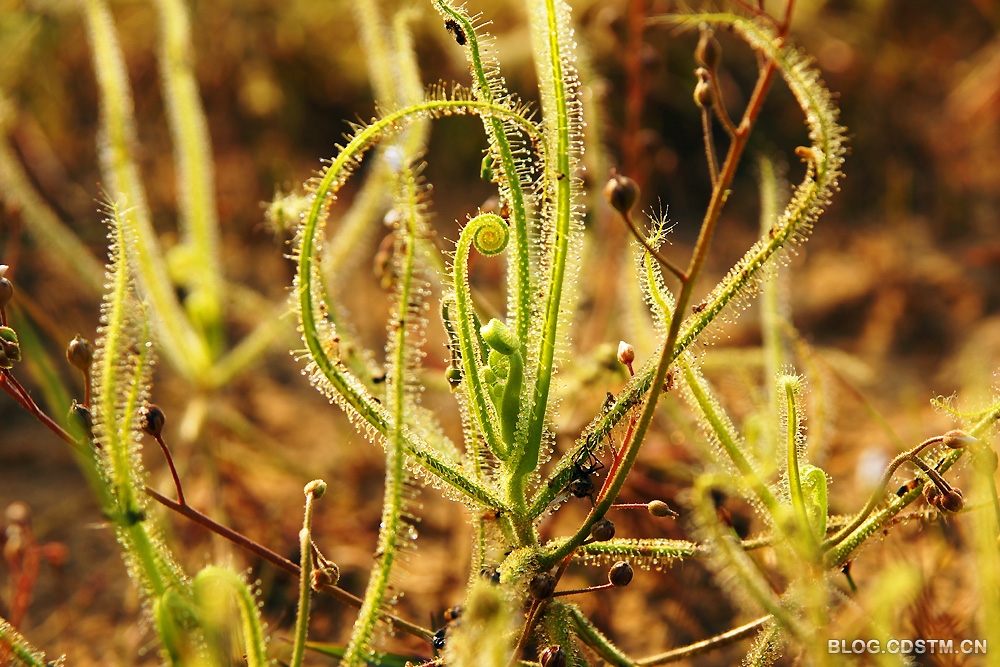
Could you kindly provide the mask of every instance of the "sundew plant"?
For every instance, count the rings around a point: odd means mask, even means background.
[[[785,654],[804,664],[844,664],[827,642],[845,635],[834,620],[856,608],[849,566],[865,545],[897,523],[976,511],[983,633],[992,641],[1000,626],[996,543],[1000,522],[990,441],[1000,404],[956,417],[956,429],[917,442],[890,462],[874,492],[845,517],[831,514],[826,499],[831,478],[812,458],[805,426],[810,379],[788,349],[805,346],[780,307],[779,284],[789,256],[808,236],[837,191],[846,150],[834,97],[788,35],[793,1],[778,19],[742,1],[731,11],[692,11],[648,17],[649,29],[697,42],[693,103],[701,114],[711,192],[689,260],[679,265],[664,253],[671,225],[665,217],[633,218],[639,191],[627,174],[612,173],[600,194],[634,238],[619,282],[628,324],[615,359],[627,375],[570,445],[556,439],[555,426],[573,395],[558,390],[579,360],[573,341],[589,206],[600,200],[584,192],[585,100],[571,8],[564,0],[526,0],[539,103],[523,103],[507,89],[502,56],[488,31],[491,9],[425,0],[468,63],[469,81],[422,86],[408,30],[409,9],[387,24],[371,0],[357,3],[379,105],[372,120],[357,125],[301,193],[276,198],[268,214],[295,227],[290,256],[296,272],[289,299],[302,341],[293,354],[310,380],[385,456],[385,487],[374,562],[358,597],[340,587],[340,568],[314,541],[313,511],[335,480],[308,482],[297,564],[217,522],[190,506],[163,435],[164,415],[151,399],[151,368],[159,348],[181,375],[208,392],[224,384],[265,345],[263,341],[228,365],[223,360],[215,214],[196,92],[183,55],[188,19],[181,4],[162,0],[164,83],[186,211],[180,265],[188,295],[182,309],[155,240],[129,152],[134,141],[129,94],[110,14],[100,0],[85,3],[102,97],[103,160],[111,250],[98,340],[74,340],[67,357],[88,378],[87,398],[73,405],[66,426],[48,417],[14,376],[22,354],[18,333],[3,314],[0,354],[4,390],[70,444],[120,544],[165,665],[287,664],[339,660],[345,665],[658,665],[683,660],[748,639],[744,665],[771,665]],[[572,601],[586,594],[608,596],[631,583],[636,569],[660,571],[687,559],[702,560],[747,622],[701,642],[634,657]],[[760,182],[761,235],[702,300],[700,280],[740,163],[771,87],[785,85],[800,110],[809,143],[794,150],[802,181],[789,189],[773,156],[755,156]],[[161,533],[154,502],[192,520],[298,577],[296,619],[288,644],[269,642],[252,586],[229,568],[212,564],[190,577]],[[453,563],[467,584],[437,630],[400,617],[394,604],[407,590],[405,563],[421,542],[419,494],[439,493],[463,508],[472,562]],[[423,163],[430,124],[456,114],[479,118],[486,142],[481,176],[495,188],[495,203],[460,221],[444,254],[431,227],[432,201]],[[700,369],[717,325],[760,301],[767,404],[753,424],[737,425]],[[641,504],[617,502],[662,412],[665,393],[676,397],[696,435],[697,470],[675,508],[655,497]],[[392,228],[380,251],[382,287],[392,296],[384,351],[365,349],[343,304],[340,284],[367,229],[384,221]],[[757,81],[739,118],[731,118],[723,96],[721,30],[744,42],[757,59]],[[310,606],[317,594],[331,595],[359,609],[345,645],[310,642]],[[448,340],[444,378],[462,421],[460,442],[423,400],[438,331]],[[686,540],[616,535],[615,513],[633,508],[684,526]],[[144,436],[156,442],[170,464],[177,500],[147,487],[138,452]],[[470,280],[473,261],[502,267],[506,308],[491,310]],[[16,665],[49,665],[12,624],[0,619],[0,644]],[[740,535],[717,501],[724,495],[744,499],[755,513],[753,539]],[[607,584],[569,588],[563,578],[573,563],[602,570]],[[388,642],[402,632],[426,642],[422,655],[398,654]],[[887,637],[891,620],[888,611],[864,616],[865,636]],[[948,478],[963,457],[972,461],[967,489]],[[349,212],[337,201],[346,184],[364,176]],[[558,521],[568,506],[590,508],[582,522]],[[8,307],[15,287],[0,273],[0,305]],[[897,491],[889,487],[897,472],[913,478]],[[916,501],[926,506],[918,515],[904,513]],[[550,538],[552,524],[573,528]]]

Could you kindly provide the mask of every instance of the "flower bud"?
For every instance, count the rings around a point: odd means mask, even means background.
[[[592,539],[596,542],[602,542],[607,541],[613,538],[615,534],[615,526],[613,522],[607,519],[602,519],[594,524],[590,534]]]
[[[155,404],[147,403],[140,409],[138,414],[140,427],[145,433],[154,437],[160,437],[165,421],[165,416],[161,408]]]
[[[67,347],[66,352],[67,360],[77,369],[85,373],[88,373],[93,361],[94,351],[92,343],[81,335],[77,334]]]
[[[624,561],[618,561],[610,570],[608,576],[609,583],[616,587],[622,587],[626,586],[632,581],[634,573],[633,569],[629,563]]]
[[[31,509],[29,505],[22,501],[14,501],[5,509],[5,519],[10,524],[21,526],[27,526],[31,518]]]
[[[654,516],[659,517],[678,516],[677,512],[671,509],[667,503],[661,500],[654,500],[649,502],[647,508],[649,513]]]
[[[456,366],[451,366],[445,371],[445,376],[452,391],[455,391],[460,386],[463,376],[462,369]]]
[[[554,576],[547,572],[543,572],[532,578],[528,586],[529,592],[535,600],[544,600],[552,597],[556,586],[556,580]]]
[[[966,433],[960,430],[952,430],[944,434],[942,442],[946,447],[953,449],[959,449],[977,442],[977,439]]]
[[[539,655],[539,661],[542,667],[566,667],[567,663],[567,657],[565,652],[561,646],[549,646]]]
[[[634,207],[639,196],[639,189],[637,184],[631,179],[614,172],[604,188],[604,195],[609,204],[619,213],[624,216],[629,214],[630,210]]]
[[[327,485],[325,481],[321,479],[317,479],[308,483],[304,488],[304,495],[311,495],[316,499],[321,498],[325,493],[327,489]]]
[[[620,363],[627,366],[631,365],[635,359],[635,352],[633,346],[624,341],[620,341],[617,352],[617,358]]]
[[[16,332],[12,328],[4,326],[0,326],[0,368],[11,368],[13,363],[21,360],[21,353]]]

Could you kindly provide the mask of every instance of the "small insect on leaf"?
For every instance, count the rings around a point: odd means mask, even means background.
[[[445,22],[445,27],[454,37],[459,46],[464,46],[466,43],[466,35],[461,25],[456,21],[452,19],[447,19]]]

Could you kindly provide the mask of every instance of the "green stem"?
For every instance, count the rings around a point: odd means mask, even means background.
[[[854,517],[852,521],[835,534],[823,542],[822,548],[828,550],[838,544],[860,527],[879,503],[882,502],[886,488],[895,472],[904,463],[911,460],[928,446],[941,442],[944,436],[936,436],[924,441],[912,449],[896,456],[887,468],[864,508]]]
[[[315,186],[313,204],[304,221],[299,233],[298,264],[295,289],[302,335],[314,367],[313,378],[329,396],[381,434],[389,433],[389,419],[381,406],[326,348],[321,332],[327,330],[317,264],[318,237],[325,221],[327,208],[365,152],[386,135],[399,130],[407,121],[428,116],[463,113],[478,113],[501,116],[515,123],[530,135],[537,138],[541,151],[546,152],[544,139],[530,121],[498,105],[459,99],[432,99],[388,114],[358,131],[323,174]],[[423,443],[411,437],[406,437],[407,454],[429,473],[460,493],[487,507],[501,509],[503,505],[493,492],[453,462],[444,460]]]
[[[187,379],[201,382],[210,366],[210,354],[204,339],[195,332],[177,300],[163,260],[163,253],[153,229],[144,187],[132,154],[137,144],[133,103],[124,65],[124,59],[110,12],[103,0],[86,0],[85,12],[95,71],[101,95],[102,129],[101,163],[110,196],[116,200],[124,198],[121,219],[129,234],[129,257],[134,265],[145,296],[151,301],[161,337],[171,343],[163,347],[164,353]]]
[[[790,378],[786,377],[783,383],[785,387],[786,411],[787,422],[786,431],[787,469],[790,496],[798,524],[799,533],[806,536],[810,543],[815,543],[815,537],[812,530],[805,504],[800,476],[798,442],[799,416],[795,393],[795,387],[797,383]]]
[[[199,322],[213,353],[219,353],[223,344],[222,317],[223,280],[221,276],[218,225],[214,188],[214,173],[209,132],[193,68],[193,50],[187,8],[182,0],[155,0],[163,34],[159,58],[164,96],[172,141],[174,145],[180,218],[181,242],[193,252],[192,275],[185,277],[189,287],[198,292],[197,303]]]
[[[774,617],[770,615],[766,615],[744,625],[704,640],[676,649],[642,659],[635,662],[636,667],[652,667],[671,663],[704,654],[748,637]]]
[[[631,440],[625,444],[619,465],[613,476],[608,479],[597,503],[577,533],[558,550],[545,556],[544,563],[558,562],[587,538],[593,525],[605,515],[619,493],[635,461],[650,425],[668,369],[681,349],[676,349],[682,318],[675,315],[672,319],[651,384],[648,395]],[[678,298],[675,313],[684,313],[690,302],[694,286],[707,259],[708,251],[737,166],[750,134],[750,130],[762,108],[764,99],[774,77],[775,65],[769,61],[759,78],[737,133],[731,144],[703,221],[700,233],[687,272],[688,280],[683,283]]]
[[[575,605],[568,604],[566,608],[575,632],[579,638],[597,654],[605,662],[616,667],[633,667],[636,663],[623,652],[591,622],[589,618]]]
[[[398,298],[395,322],[390,340],[392,356],[391,368],[387,378],[387,390],[391,399],[392,421],[391,445],[387,455],[387,467],[383,509],[379,533],[378,549],[381,555],[367,587],[362,608],[356,621],[350,642],[344,656],[344,664],[351,667],[365,663],[372,646],[375,630],[381,614],[397,555],[402,547],[401,542],[411,536],[401,534],[407,527],[403,523],[406,478],[405,463],[405,418],[408,365],[408,334],[415,324],[408,321],[413,316],[415,293],[421,289],[413,284],[416,262],[420,201],[416,178],[411,168],[406,167],[401,177],[406,218],[403,245],[403,256],[398,283]]]
[[[509,234],[505,220],[494,214],[480,214],[468,222],[462,231],[456,247],[453,271],[453,286],[455,294],[456,317],[453,321],[459,341],[465,382],[468,389],[473,414],[490,451],[501,460],[507,460],[511,453],[509,446],[498,434],[500,427],[495,407],[488,395],[479,371],[482,357],[478,332],[473,330],[474,322],[468,275],[468,262],[473,245],[484,254],[493,255],[502,251],[507,244],[506,239]],[[503,237],[503,242],[486,247],[479,243],[480,234]]]
[[[824,565],[828,568],[840,567],[851,558],[853,552],[885,523],[921,495],[922,489],[916,488],[892,500],[887,507],[864,520],[848,534],[834,536],[836,543],[824,553]],[[996,403],[968,432],[973,438],[982,438],[995,424],[1000,417],[1000,403]],[[964,454],[965,449],[948,450],[934,468],[937,472],[942,474],[952,467]],[[852,527],[857,522],[852,522]]]
[[[575,81],[576,72],[568,69],[570,53],[563,53],[560,38],[569,28],[558,19],[556,3],[560,0],[545,0],[545,25],[534,25],[533,29],[541,34],[535,37],[540,40],[547,38],[547,60],[538,59],[536,66],[543,89],[542,96],[547,123],[547,133],[554,136],[555,164],[546,163],[547,171],[545,176],[554,192],[555,222],[552,232],[552,244],[545,310],[536,363],[534,396],[532,412],[529,419],[522,467],[514,472],[510,482],[511,492],[523,498],[524,480],[535,468],[526,468],[532,461],[537,462],[543,436],[556,348],[571,231],[573,196],[572,188],[573,170],[581,148],[571,145],[571,123],[567,79]],[[561,11],[568,12],[568,8],[560,6]]]
[[[315,500],[325,492],[326,484],[321,480],[315,480],[307,485],[304,490],[305,502],[303,526],[299,534],[300,542],[299,596],[292,654],[289,663],[290,667],[301,667],[303,661],[308,629],[311,593],[312,592],[313,551],[312,544],[312,524],[314,504]]]
[[[510,289],[515,295],[516,322],[515,327],[517,340],[528,341],[532,296],[526,201],[519,171],[519,162],[514,156],[503,120],[498,117],[484,117],[483,121],[491,143],[497,152],[504,177],[500,185],[505,200],[508,200],[511,213],[511,225],[514,230],[514,259],[513,284]],[[479,39],[474,26],[464,10],[458,10],[445,0],[433,0],[441,12],[460,24],[466,37],[467,52],[474,79],[473,91],[477,99],[490,103],[496,103],[496,95],[491,80],[502,90],[504,84],[498,69],[487,74]]]

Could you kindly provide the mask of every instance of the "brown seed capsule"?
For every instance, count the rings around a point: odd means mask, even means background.
[[[630,563],[623,561],[618,561],[610,570],[608,576],[609,583],[616,587],[622,587],[626,586],[632,581],[634,573]]]
[[[977,442],[977,439],[960,430],[952,430],[944,434],[942,442],[946,446],[952,449],[960,449],[966,446]]]
[[[667,503],[661,500],[653,500],[648,503],[647,508],[649,513],[654,516],[659,517],[678,516],[677,512],[671,509]]]
[[[639,189],[637,184],[631,179],[614,172],[604,188],[604,195],[609,204],[618,212],[622,215],[627,215],[635,205],[639,195]]]
[[[546,571],[533,577],[529,583],[529,592],[534,599],[539,600],[544,600],[552,597],[555,590],[556,582],[555,577]]]
[[[165,416],[161,408],[155,404],[147,403],[139,410],[139,423],[140,427],[145,433],[154,437],[158,437],[162,434],[162,429],[165,423]]]
[[[567,664],[567,657],[565,652],[561,646],[549,646],[539,655],[539,661],[542,667],[565,667]]]
[[[74,367],[83,372],[87,373],[92,365],[94,352],[92,343],[81,335],[77,334],[67,347],[66,354],[67,359]]]
[[[615,534],[615,526],[613,522],[607,519],[602,519],[594,524],[590,534],[592,539],[597,542],[607,541],[613,538]]]
[[[954,513],[961,511],[964,507],[964,499],[961,490],[953,487],[949,492],[941,494],[936,500],[935,505],[945,512]]]

